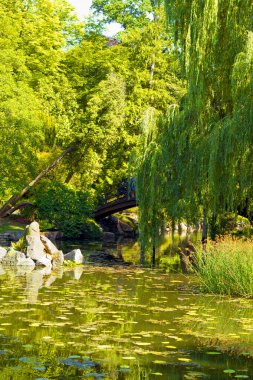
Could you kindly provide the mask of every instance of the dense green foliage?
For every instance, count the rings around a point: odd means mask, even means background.
[[[66,138],[67,131],[75,119],[73,112],[75,108],[75,97],[70,85],[62,69],[62,62],[64,55],[64,51],[74,29],[69,30],[70,24],[75,28],[76,22],[71,15],[68,3],[63,0],[56,3],[48,0],[32,1],[26,2],[21,0],[11,1],[2,1],[0,7],[0,17],[1,35],[0,39],[1,53],[0,77],[1,85],[0,102],[1,106],[0,119],[0,164],[1,176],[0,199],[4,200],[20,188],[30,179],[34,177],[39,165],[37,153],[43,149],[53,145],[57,141],[63,143],[62,137]]]
[[[91,219],[94,208],[94,201],[88,192],[76,191],[69,186],[56,182],[49,182],[46,187],[45,184],[37,189],[35,193],[35,198],[37,207],[38,217],[41,221],[50,221],[52,227],[61,230],[66,238],[73,238],[77,239],[86,236],[93,238],[100,237],[101,231],[95,222]]]
[[[187,83],[187,93],[182,100],[179,107],[173,106],[165,117],[149,117],[146,123],[145,132],[146,137],[141,141],[137,162],[140,210],[140,217],[144,239],[154,240],[161,230],[161,215],[179,220],[183,218],[191,222],[205,215],[215,224],[216,218],[225,211],[233,211],[244,210],[249,216],[252,212],[252,144],[253,140],[252,129],[253,104],[252,100],[253,80],[252,74],[253,62],[253,23],[252,16],[253,6],[251,1],[236,2],[232,0],[222,1],[201,1],[195,0],[188,2],[166,0],[168,24],[173,28],[175,37],[175,47],[179,52],[182,71]]]
[[[119,182],[128,175],[129,158],[140,134],[143,116],[147,108],[152,107],[164,113],[168,105],[177,102],[184,92],[184,88],[177,55],[173,49],[172,33],[165,31],[165,14],[163,4],[145,1],[139,3],[109,0],[105,2],[93,1],[94,17],[89,18],[83,26],[73,15],[71,6],[64,0],[57,1],[49,0],[30,1],[16,0],[14,2],[4,1],[0,4],[1,46],[1,58],[0,76],[2,88],[0,102],[1,106],[0,123],[0,168],[1,172],[0,201],[4,203],[14,194],[18,192],[42,170],[55,160],[67,147],[74,143],[76,148],[48,175],[50,180],[68,184],[75,192],[86,191],[90,192],[98,198],[110,193],[115,194]],[[102,35],[103,25],[108,22],[115,21],[122,23],[123,29],[117,39],[109,39]],[[119,20],[119,8],[124,9]],[[96,18],[96,13],[100,13],[100,18]]]
[[[140,234],[143,245],[155,245],[162,234],[165,221],[169,219],[174,223],[183,219],[191,223],[206,217],[215,232],[223,213],[241,211],[251,217],[252,209],[252,164],[253,84],[252,79],[253,57],[253,39],[252,2],[248,0],[238,2],[234,0],[217,1],[143,0],[136,2],[129,0],[94,0],[92,5],[93,15],[82,24],[74,17],[71,7],[66,0],[12,1],[3,0],[0,6],[1,46],[0,83],[0,170],[1,174],[0,199],[2,204],[20,190],[69,146],[74,144],[75,148],[49,175],[49,179],[64,184],[75,192],[87,192],[98,199],[107,194],[114,195],[120,181],[128,176],[129,160],[132,164],[131,175],[136,171],[139,206]],[[114,39],[102,35],[107,22],[119,22],[123,28]]]

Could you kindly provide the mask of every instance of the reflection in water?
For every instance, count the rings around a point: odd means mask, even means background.
[[[1,379],[72,379],[85,378],[100,379],[137,380],[170,379],[174,380],[207,379],[219,379],[223,380],[237,376],[251,379],[253,375],[253,317],[252,312],[253,300],[246,300],[197,294],[191,294],[192,280],[181,275],[168,275],[156,270],[99,268],[90,266],[52,273],[47,275],[42,269],[20,275],[8,270],[0,276],[0,361]]]
[[[138,240],[122,238],[122,235],[115,243],[109,242],[89,242],[79,241],[75,242],[67,241],[57,242],[58,248],[65,252],[75,249],[80,248],[85,256],[86,260],[94,263],[98,263],[101,261],[104,265],[103,257],[107,255],[111,255],[118,260],[127,263],[140,264],[140,258],[141,250]],[[181,235],[175,234],[165,234],[163,241],[160,242],[156,252],[156,263],[158,267],[164,257],[171,257],[178,253],[178,247],[186,241],[192,241],[194,244],[201,241],[201,233],[192,233],[188,235],[185,230]],[[146,252],[145,261],[146,266],[150,266],[151,257],[149,252]]]

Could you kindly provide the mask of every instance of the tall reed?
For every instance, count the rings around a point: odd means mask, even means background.
[[[218,242],[208,246],[205,254],[199,251],[197,254],[197,258],[198,268],[196,273],[200,281],[201,289],[205,292],[226,295],[234,295],[246,297],[253,297],[253,242],[230,238],[226,238]]]

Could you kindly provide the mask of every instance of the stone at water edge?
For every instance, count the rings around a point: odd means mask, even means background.
[[[42,257],[42,258],[36,261],[36,266],[43,266],[51,269],[52,267],[52,265],[51,260],[46,257]]]
[[[46,237],[47,236],[41,235],[40,238],[45,248],[46,252],[53,256],[54,255],[59,253],[57,252],[59,252],[57,248],[51,241],[51,240]]]
[[[41,240],[44,245],[46,252],[48,252],[47,257],[48,259],[50,254],[51,255],[51,259],[52,261],[53,267],[56,267],[63,264],[64,262],[64,256],[62,251],[58,250],[58,248],[52,243],[50,239],[43,235],[41,235]]]
[[[1,247],[0,248],[0,263],[1,263],[4,257],[7,253],[7,250],[5,248]]]
[[[41,242],[40,235],[40,231],[39,224],[36,222],[32,222],[27,228],[26,234],[25,238],[27,246],[27,257],[32,259],[36,261],[41,260],[46,258],[46,254],[45,252],[43,243]]]
[[[76,249],[64,255],[64,259],[67,260],[75,262],[77,264],[82,264],[84,261],[84,256],[82,254],[80,249]]]
[[[5,265],[14,266],[19,265],[19,261],[26,259],[25,253],[17,251],[11,248],[7,251],[7,252],[2,261],[2,264]]]
[[[52,263],[54,268],[58,267],[59,266],[63,265],[64,261],[64,255],[62,251],[58,251],[57,254],[53,255],[53,259]]]
[[[17,264],[18,266],[22,266],[34,268],[35,267],[35,263],[32,259],[28,258],[23,258],[25,259],[20,259]]]

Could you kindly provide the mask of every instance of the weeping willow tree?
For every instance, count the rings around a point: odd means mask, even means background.
[[[159,232],[157,220],[161,213],[167,217],[183,218],[189,221],[204,215],[214,218],[224,211],[235,211],[244,207],[249,215],[253,210],[252,193],[253,173],[252,169],[253,139],[253,20],[253,0],[173,0],[165,0],[168,23],[174,32],[175,49],[179,52],[182,70],[187,82],[187,94],[181,101],[178,111],[156,122],[156,133],[151,134],[149,143],[143,142],[138,170],[138,195],[140,207],[140,222],[141,234],[145,236],[147,231],[150,237]],[[155,192],[148,184],[155,183]],[[165,181],[165,172],[168,177]]]

